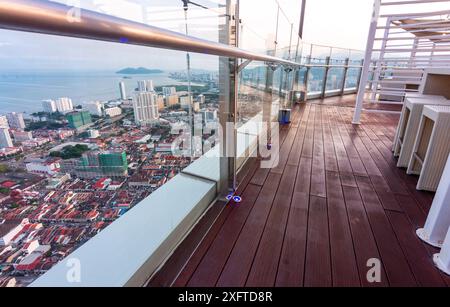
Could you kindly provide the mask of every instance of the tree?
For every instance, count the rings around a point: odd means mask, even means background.
[[[1,187],[0,188],[0,193],[5,195],[9,195],[10,191],[10,190],[9,188]]]
[[[10,170],[8,166],[3,164],[0,164],[0,173],[3,173],[1,174],[9,172]]]
[[[75,158],[79,158],[87,151],[89,151],[89,147],[86,145],[82,144],[78,144],[74,146],[68,145],[70,146],[66,146],[60,151],[54,151],[50,153],[51,158],[52,157],[59,157],[65,160]]]

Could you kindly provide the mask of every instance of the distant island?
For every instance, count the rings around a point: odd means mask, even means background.
[[[134,75],[141,74],[156,74],[163,73],[163,71],[158,69],[149,69],[142,67],[136,68],[132,68],[128,67],[117,72],[115,73],[120,74]]]

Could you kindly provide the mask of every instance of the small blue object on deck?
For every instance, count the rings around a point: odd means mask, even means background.
[[[279,123],[283,125],[284,124],[289,124],[291,121],[291,110],[289,109],[281,109],[279,112]]]

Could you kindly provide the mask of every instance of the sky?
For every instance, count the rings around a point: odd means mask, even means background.
[[[0,71],[21,70],[59,69],[64,70],[114,70],[130,66],[141,66],[171,70],[176,70],[185,67],[185,53],[137,46],[101,42],[28,33],[0,30]],[[372,8],[373,0],[307,0],[304,41],[312,43],[363,50],[365,48]],[[240,0],[242,25],[241,30],[241,47],[254,51],[261,51],[272,45],[275,39],[277,10],[277,1],[282,8],[278,24],[279,34],[277,40],[280,46],[297,43],[291,40],[291,24],[294,35],[298,30],[301,0]],[[184,15],[180,0],[53,0],[72,6],[79,6],[88,9],[180,32],[184,32]],[[223,22],[223,17],[218,17],[225,12],[217,6],[226,0],[193,0],[212,9],[208,10],[192,7],[188,11],[189,34],[217,42],[219,24]],[[215,68],[217,64],[217,57],[192,54],[192,68]],[[442,4],[427,4],[436,7]]]

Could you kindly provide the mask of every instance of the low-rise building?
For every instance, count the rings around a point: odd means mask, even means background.
[[[28,172],[38,174],[53,175],[57,174],[60,170],[60,165],[59,161],[53,160],[46,160],[38,159],[40,160],[35,160],[28,163],[26,163],[26,168]]]
[[[16,270],[21,271],[32,271],[36,270],[41,261],[44,256],[51,248],[51,246],[47,245],[41,245],[35,250],[30,254],[24,258],[20,262],[16,267]]]
[[[99,131],[94,129],[91,129],[87,131],[89,136],[89,138],[93,139],[98,138],[100,137],[100,133]]]
[[[58,174],[54,176],[48,180],[48,185],[45,187],[48,189],[55,189],[59,187],[64,183],[71,179],[71,178],[70,174],[66,173],[67,174]]]
[[[68,129],[61,129],[57,131],[57,135],[59,138],[59,139],[63,140],[70,137],[74,135],[74,130]]]
[[[25,141],[29,141],[33,139],[32,132],[23,131],[19,130],[12,130],[12,135],[15,141],[20,143]]]
[[[120,116],[122,113],[122,109],[119,107],[112,107],[110,108],[106,108],[104,111],[105,116],[113,117]]]
[[[29,224],[29,220],[27,219],[23,219],[22,221],[12,220],[8,221],[4,221],[0,226],[0,246],[5,246],[9,245],[17,234],[21,232],[24,227],[28,224]]]

